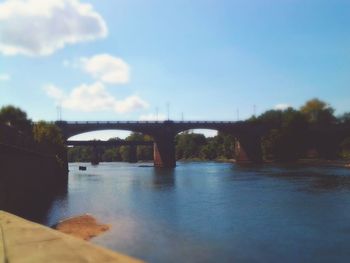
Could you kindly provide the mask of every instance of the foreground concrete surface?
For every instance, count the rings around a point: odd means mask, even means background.
[[[78,239],[43,226],[26,220],[6,212],[0,210],[0,263],[17,263],[64,262],[125,262],[129,263],[143,262],[122,254],[117,253]]]

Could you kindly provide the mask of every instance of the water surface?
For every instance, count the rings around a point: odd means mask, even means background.
[[[188,163],[180,162],[175,169],[169,170],[150,167],[139,167],[140,164],[114,163],[103,163],[97,166],[86,165],[88,171],[78,171],[79,164],[70,164],[69,184],[67,194],[57,199],[53,204],[45,222],[48,226],[54,224],[60,219],[84,213],[90,213],[100,221],[111,225],[111,231],[91,240],[93,242],[151,262],[309,262],[350,262],[350,170],[343,168],[321,167],[275,167],[271,166],[253,167],[239,167],[233,164],[223,163]]]

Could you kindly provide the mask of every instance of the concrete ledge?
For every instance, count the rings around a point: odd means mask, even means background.
[[[0,210],[0,263],[10,263],[14,262],[25,263],[52,262],[68,262],[126,262],[130,263],[143,262],[125,255],[114,252],[59,232],[52,229],[26,220],[6,212]]]

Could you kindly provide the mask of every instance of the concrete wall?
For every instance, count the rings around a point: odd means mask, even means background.
[[[66,191],[67,187],[68,177],[67,163],[58,161],[55,156],[47,155],[26,149],[18,147],[0,144],[0,209],[5,210],[34,221],[41,222],[45,216],[46,212],[50,206],[56,195]]]

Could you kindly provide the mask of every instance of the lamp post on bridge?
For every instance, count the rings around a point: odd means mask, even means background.
[[[166,105],[167,107],[167,120],[170,120],[170,104],[168,101]]]

